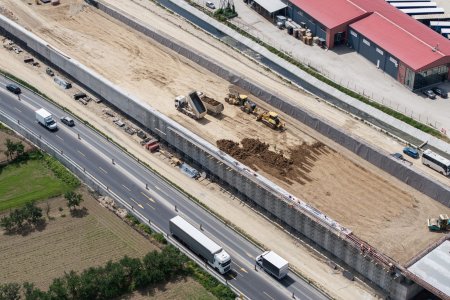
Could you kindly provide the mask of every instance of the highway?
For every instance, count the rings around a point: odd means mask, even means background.
[[[5,85],[12,82],[0,75],[0,114],[13,119],[16,124],[18,119],[21,126],[41,137],[42,141],[55,147],[84,169],[104,185],[119,198],[124,201],[143,218],[167,234],[169,230],[169,219],[178,214],[196,226],[202,226],[203,232],[222,246],[232,257],[232,271],[224,277],[230,284],[250,299],[293,299],[293,293],[296,299],[329,299],[325,295],[291,272],[283,281],[278,281],[261,270],[255,270],[255,263],[254,258],[261,253],[260,249],[231,229],[171,185],[158,175],[146,168],[115,145],[93,130],[75,119],[76,126],[69,127],[59,122],[59,118],[67,114],[49,102],[23,87],[20,99],[5,89]],[[51,112],[58,123],[59,131],[51,132],[36,123],[34,111],[42,107]]]

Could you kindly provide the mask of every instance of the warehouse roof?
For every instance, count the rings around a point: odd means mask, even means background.
[[[288,6],[279,0],[254,0],[254,1],[270,13],[273,13],[278,11],[282,9],[287,7]]]
[[[348,23],[353,20],[358,20],[358,17],[362,18],[367,15],[364,19],[354,22],[351,26],[379,46],[395,56],[416,72],[424,70],[432,67],[450,63],[450,41],[446,38],[391,5],[384,0],[290,0],[293,4],[299,7],[315,19],[330,29],[340,24]],[[432,51],[437,45],[438,51]]]
[[[373,13],[373,14],[350,25],[350,27],[358,32],[368,39],[376,44],[381,48],[385,50],[395,57],[403,62],[413,70],[418,71],[431,65],[445,57],[445,55],[439,51],[432,51],[436,44],[430,45],[420,39],[414,35],[378,13]]]
[[[450,285],[448,284],[450,281],[450,241],[445,241],[410,267],[407,269],[411,272],[436,288],[448,296],[450,296]]]
[[[326,27],[330,29],[349,22],[357,18],[362,16],[367,13],[365,10],[359,7],[350,1],[346,0],[313,0],[315,1],[307,0],[290,0],[294,5],[300,8],[308,14]]]

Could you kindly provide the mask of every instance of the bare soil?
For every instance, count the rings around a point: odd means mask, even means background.
[[[40,289],[46,289],[53,279],[63,275],[71,270],[80,271],[92,266],[102,265],[111,260],[119,259],[126,255],[133,257],[142,257],[150,251],[158,248],[130,227],[113,213],[102,207],[98,203],[86,189],[82,188],[78,191],[83,194],[82,206],[87,209],[85,213],[72,216],[63,197],[55,198],[39,204],[45,214],[47,202],[50,206],[50,219],[45,227],[35,231],[24,233],[24,235],[8,235],[0,230],[0,258],[1,264],[0,283],[29,281],[35,283]]]
[[[220,102],[214,99],[207,96],[205,96],[202,98],[202,102],[203,101],[215,106],[220,105]]]

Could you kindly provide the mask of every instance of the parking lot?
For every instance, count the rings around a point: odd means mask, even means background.
[[[295,58],[306,65],[310,65],[329,78],[340,84],[367,96],[383,104],[445,132],[450,133],[450,120],[448,116],[450,112],[450,100],[439,97],[434,100],[429,99],[421,92],[413,93],[389,75],[377,69],[375,65],[348,47],[343,45],[330,50],[323,49],[317,46],[309,46],[294,38],[284,30],[279,30],[276,26],[252,9],[242,1],[235,1],[235,6],[239,16],[233,19],[233,23],[254,36],[273,46],[290,54]],[[440,85],[450,91],[450,83],[446,82]],[[216,7],[220,1],[216,0]]]

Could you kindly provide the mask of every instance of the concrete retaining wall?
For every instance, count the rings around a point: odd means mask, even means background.
[[[377,263],[371,255],[364,256],[360,255],[360,250],[349,238],[350,232],[334,221],[248,168],[159,112],[120,89],[104,78],[58,50],[50,46],[46,42],[0,15],[0,27],[3,33],[12,37],[28,50],[61,69],[73,79],[85,86],[148,128],[166,142],[183,153],[223,183],[228,185],[243,196],[254,202],[274,218],[306,237],[336,257],[386,291],[392,291],[392,296],[405,286],[393,281],[390,270],[385,269],[386,265]],[[421,181],[420,175],[382,154],[375,149],[333,127],[318,117],[295,107],[266,91],[261,87],[237,76],[225,68],[192,51],[185,45],[168,40],[155,31],[143,28],[134,23],[134,27],[159,41],[168,47],[187,57],[224,78],[246,89],[287,113],[293,116],[374,163],[378,163],[382,168],[388,165],[400,175],[411,172],[411,183],[420,186],[415,180]],[[443,187],[431,193],[439,200],[449,192]],[[113,15],[118,13],[110,10],[109,14]],[[109,8],[102,7],[107,13]]]

